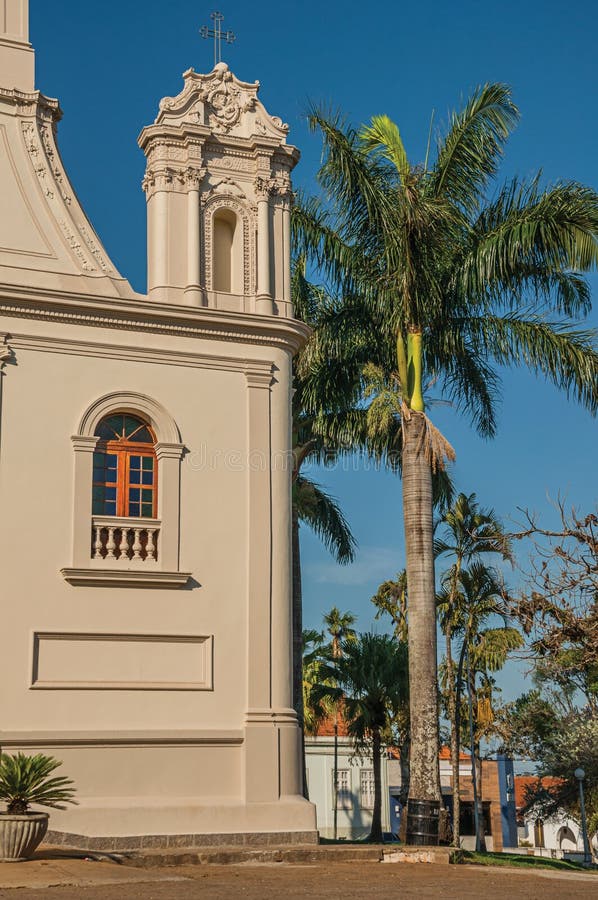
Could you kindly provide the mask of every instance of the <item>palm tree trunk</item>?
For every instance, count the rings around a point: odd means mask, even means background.
[[[450,624],[447,624],[446,633],[447,684],[448,696],[448,710],[450,726],[450,750],[452,773],[453,819],[452,827],[453,835],[453,846],[460,847],[460,799],[459,766],[460,744],[457,725],[456,705],[457,701],[456,690],[456,680],[453,667]]]
[[[303,668],[302,645],[302,587],[299,530],[299,522],[297,510],[293,506],[292,517],[292,545],[293,559],[292,582],[292,616],[293,638],[293,705],[297,715],[300,733],[301,751],[303,795],[308,800],[308,792],[305,753],[305,743],[303,697]]]
[[[409,794],[410,778],[410,739],[408,735],[401,742],[399,746],[400,767],[401,775],[401,787],[400,791],[401,813],[399,832],[399,838],[403,843],[406,842],[407,828],[407,803]]]
[[[369,836],[369,840],[374,843],[382,843],[381,804],[382,800],[381,781],[381,738],[379,729],[375,728],[372,733],[373,775],[374,773],[374,802],[371,831]]]
[[[334,798],[333,821],[333,834],[334,840],[337,840],[338,834],[338,709],[335,709],[334,734],[334,775]]]
[[[480,818],[480,806],[478,800],[478,784],[476,758],[476,747],[473,714],[472,682],[471,678],[470,655],[468,650],[467,655],[467,677],[468,699],[469,726],[470,736],[471,758],[471,770],[473,794],[475,839],[475,849],[477,853],[484,849],[483,834]]]
[[[403,419],[402,485],[408,591],[409,602],[408,621],[411,755],[410,778],[410,800],[441,801],[438,754],[439,744],[435,581],[434,572],[431,468],[424,455],[425,419],[423,415],[412,410],[409,417]]]

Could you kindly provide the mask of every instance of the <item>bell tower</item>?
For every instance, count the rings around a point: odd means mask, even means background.
[[[279,118],[270,116],[258,98],[259,82],[245,83],[236,78],[225,63],[219,61],[210,74],[202,75],[190,69],[184,73],[184,88],[177,97],[162,99],[155,123],[143,129],[138,141],[148,160],[143,185],[147,198],[148,220],[148,296],[155,301],[238,312],[291,317],[290,264],[290,239],[291,171],[300,156],[297,149],[285,143],[288,127]]]

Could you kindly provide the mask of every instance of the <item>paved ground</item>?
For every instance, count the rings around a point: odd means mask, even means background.
[[[0,897],[4,900],[148,900],[275,900],[321,900],[388,900],[394,896],[403,900],[432,898],[446,900],[558,900],[578,900],[598,897],[598,876],[573,873],[565,876],[549,870],[534,872],[493,868],[423,864],[338,863],[330,865],[301,865],[279,864],[231,866],[197,866],[140,870],[108,863],[40,860],[23,864],[0,865]],[[28,882],[30,887],[17,888],[15,882]],[[7,890],[8,877],[16,887]],[[33,887],[33,879],[37,877],[37,887]]]

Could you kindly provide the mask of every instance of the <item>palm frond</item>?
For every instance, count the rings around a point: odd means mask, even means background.
[[[577,329],[567,324],[547,321],[542,317],[534,315],[526,316],[524,310],[501,317],[488,314],[483,317],[470,319],[467,326],[478,352],[491,357],[499,364],[509,366],[523,366],[537,374],[541,374],[569,397],[573,397],[595,415],[598,408],[598,368],[597,331]]]
[[[496,83],[482,85],[473,94],[462,111],[451,115],[448,134],[439,145],[436,163],[432,175],[432,192],[435,197],[444,197],[468,213],[472,213],[480,204],[484,188],[490,179],[495,175],[504,144],[517,122],[520,114],[512,99],[511,90],[507,85]]]
[[[310,526],[339,563],[346,564],[354,561],[356,546],[355,539],[345,518],[336,500],[328,495],[319,485],[302,475],[298,475],[293,488],[293,500],[300,521]]]
[[[409,179],[411,170],[405,149],[398,126],[386,115],[372,116],[371,126],[363,126],[359,133],[359,136],[365,151],[382,157],[394,165],[403,183],[406,184]]]

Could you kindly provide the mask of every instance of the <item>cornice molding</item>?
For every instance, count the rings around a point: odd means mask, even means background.
[[[241,745],[244,741],[244,734],[242,730],[199,729],[174,731],[162,730],[125,730],[113,731],[109,730],[69,731],[0,731],[0,745],[5,746],[27,747],[116,746],[138,747],[145,746]]]
[[[231,357],[193,353],[185,353],[159,348],[144,348],[136,346],[84,341],[65,338],[56,338],[39,335],[16,333],[10,343],[15,349],[123,360],[128,361],[208,369],[209,370],[245,373],[249,367],[270,379],[273,369],[273,361],[265,359],[248,359],[244,357]],[[0,362],[3,348],[0,343]]]
[[[78,568],[64,567],[60,571],[64,579],[73,586],[113,587],[154,588],[181,588],[191,579],[191,573],[187,572],[162,571],[127,570],[92,568]]]
[[[138,332],[149,332],[196,338],[207,338],[215,340],[273,346],[295,353],[304,343],[311,332],[309,326],[294,318],[267,316],[254,313],[231,313],[213,309],[184,307],[144,300],[100,299],[91,295],[80,294],[58,295],[54,292],[3,285],[0,288],[0,315],[21,318]]]

